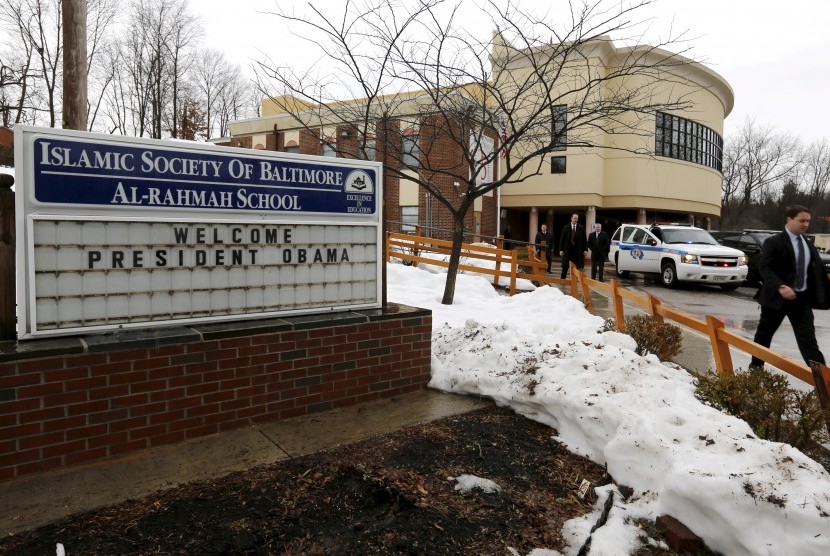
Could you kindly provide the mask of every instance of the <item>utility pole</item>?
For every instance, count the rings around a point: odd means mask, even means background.
[[[87,46],[86,27],[87,11],[86,0],[62,0],[63,43],[63,128],[87,131]]]

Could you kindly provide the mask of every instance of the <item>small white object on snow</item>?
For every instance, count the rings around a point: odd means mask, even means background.
[[[456,477],[449,477],[449,480],[454,480],[458,482],[454,488],[464,494],[465,494],[474,489],[479,489],[486,493],[494,493],[501,492],[501,487],[496,483],[488,479],[482,478],[473,475],[463,474]]]

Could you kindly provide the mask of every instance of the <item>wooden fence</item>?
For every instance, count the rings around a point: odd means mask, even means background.
[[[458,269],[493,276],[493,285],[498,285],[501,277],[509,278],[509,295],[516,294],[516,279],[524,278],[539,284],[554,284],[568,287],[571,296],[582,300],[588,310],[594,312],[591,291],[595,290],[607,296],[612,304],[615,323],[618,330],[625,332],[625,300],[640,307],[660,322],[671,321],[709,337],[717,373],[735,374],[730,348],[736,348],[769,364],[815,387],[822,407],[830,407],[830,367],[814,361],[808,366],[778,354],[725,328],[723,322],[708,314],[703,321],[671,308],[663,306],[659,298],[651,294],[641,295],[621,287],[618,281],[600,282],[589,278],[571,263],[568,279],[554,278],[546,273],[547,264],[544,248],[538,257],[532,245],[527,245],[527,259],[519,259],[519,249],[506,250],[501,248],[502,240],[498,240],[496,247],[462,244],[462,257],[486,262],[494,268],[481,267],[470,264],[460,264]],[[452,242],[408,234],[388,233],[387,237],[386,260],[397,258],[417,266],[420,262],[447,268]],[[445,255],[447,259],[437,259],[423,255],[427,253]]]

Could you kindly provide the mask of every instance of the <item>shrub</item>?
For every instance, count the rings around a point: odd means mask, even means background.
[[[697,379],[696,397],[706,404],[740,418],[747,422],[757,436],[767,440],[787,443],[803,451],[809,452],[819,444],[828,440],[827,422],[830,417],[830,411],[820,407],[815,391],[803,392],[791,388],[785,376],[762,369],[731,375],[722,375],[710,373],[693,373]]]
[[[651,315],[634,315],[625,318],[626,331],[636,342],[636,353],[640,355],[654,354],[662,361],[668,361],[682,350],[682,340],[681,331],[678,326],[667,323],[661,323]]]
[[[616,325],[616,321],[613,317],[609,317],[604,320],[602,327],[597,330],[598,335],[606,332],[615,331],[618,329]]]

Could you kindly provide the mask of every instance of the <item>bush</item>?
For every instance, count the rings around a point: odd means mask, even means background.
[[[787,443],[807,453],[819,444],[828,440],[827,422],[830,417],[830,411],[820,407],[816,391],[803,392],[790,388],[786,377],[764,369],[759,369],[733,375],[723,375],[708,373],[693,373],[697,379],[696,397],[706,404],[740,418],[747,422],[758,437],[768,440]]]
[[[636,353],[640,355],[654,354],[662,361],[668,361],[682,350],[682,342],[681,331],[678,326],[667,323],[661,323],[649,315],[634,315],[625,318],[626,331],[636,342]]]

